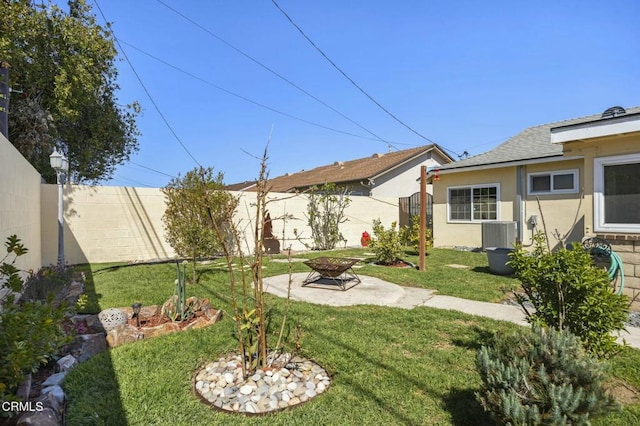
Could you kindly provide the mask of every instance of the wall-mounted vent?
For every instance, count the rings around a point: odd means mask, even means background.
[[[626,114],[626,110],[623,107],[619,106],[615,106],[610,108],[609,108],[604,111],[601,116],[601,118],[612,118],[620,116]]]
[[[512,248],[516,242],[517,230],[517,222],[513,221],[488,221],[482,223],[482,249],[484,250],[489,247]]]

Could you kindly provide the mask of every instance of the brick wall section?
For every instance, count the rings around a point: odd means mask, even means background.
[[[623,264],[623,268],[625,279],[625,286],[624,293],[630,297],[635,299],[633,306],[634,310],[640,310],[640,235],[603,234],[598,236],[607,240],[611,245],[613,251],[618,254]]]

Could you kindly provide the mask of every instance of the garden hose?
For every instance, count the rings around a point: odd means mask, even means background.
[[[608,257],[610,261],[610,265],[607,272],[610,280],[613,283],[619,275],[619,286],[617,292],[618,295],[622,295],[624,288],[624,279],[623,264],[621,258],[611,249],[609,244],[599,244],[596,240],[596,244],[590,248],[590,252],[593,258],[604,259]],[[593,245],[593,241],[598,239],[594,238],[586,241]],[[583,242],[583,247],[585,247],[585,242]]]
[[[619,287],[617,292],[619,296],[623,293],[624,285],[624,276],[622,260],[615,252],[611,251],[610,256],[611,264],[608,270],[608,274],[611,281],[613,282],[618,275],[620,278],[620,282]]]

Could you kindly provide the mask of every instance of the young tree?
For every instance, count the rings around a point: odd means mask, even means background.
[[[269,227],[267,216],[271,220],[267,211],[269,186],[268,187],[267,148],[265,148],[260,164],[260,172],[256,184],[256,201],[253,205],[255,213],[253,220],[253,244],[252,256],[245,256],[241,248],[243,240],[246,241],[237,224],[231,222],[231,214],[222,212],[219,217],[226,218],[231,227],[231,238],[224,238],[223,248],[229,273],[233,318],[236,324],[236,336],[238,340],[238,350],[245,362],[242,366],[243,376],[247,377],[260,368],[264,369],[270,366],[272,362],[278,358],[268,356],[279,352],[287,319],[290,293],[288,294],[278,340],[275,347],[269,346],[267,329],[269,325],[263,278],[263,259],[266,252],[264,244],[266,231]],[[209,212],[211,226],[222,239],[224,232],[216,221],[214,212]],[[291,276],[292,266],[289,258],[289,293],[292,281]],[[232,250],[231,241],[239,249],[236,257]]]
[[[326,183],[320,187],[315,186],[311,188],[308,197],[307,216],[308,220],[308,224],[311,229],[312,237],[315,249],[320,250],[329,250],[335,248],[338,242],[345,240],[339,229],[340,224],[348,220],[345,216],[344,212],[351,202],[347,189],[337,187],[334,183]]]
[[[72,178],[79,182],[96,182],[111,177],[116,165],[124,163],[138,147],[135,119],[140,110],[136,102],[123,108],[116,96],[117,89],[115,59],[117,53],[109,24],[105,27],[98,25],[90,7],[85,0],[70,0],[68,14],[51,1],[7,0],[0,3],[0,59],[10,65],[10,85],[15,91],[10,101],[9,120],[9,139],[23,155],[49,182],[55,181],[55,173],[49,165],[49,156],[55,147],[64,152],[69,159]]]
[[[167,232],[167,242],[171,245],[178,255],[190,258],[193,266],[193,282],[197,281],[196,261],[198,257],[209,256],[213,253],[220,252],[222,248],[222,244],[211,224],[210,211],[214,220],[223,230],[227,222],[228,212],[236,209],[237,199],[224,189],[223,174],[219,173],[214,176],[212,167],[204,168],[200,167],[190,171],[182,178],[175,178],[162,190],[166,200],[166,210],[162,218]]]

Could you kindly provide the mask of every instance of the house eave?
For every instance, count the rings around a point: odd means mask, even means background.
[[[438,171],[439,175],[472,171],[486,170],[534,164],[541,164],[545,163],[570,161],[572,160],[583,159],[583,156],[577,156],[565,157],[561,155],[557,155],[553,156],[520,160],[478,165],[463,166],[455,168],[439,169]],[[429,176],[433,175],[436,169],[431,169],[429,172]]]
[[[640,132],[640,113],[633,113],[616,117],[557,127],[550,129],[551,137],[551,142],[555,144],[576,141],[584,141],[596,138],[619,135],[637,132]]]

